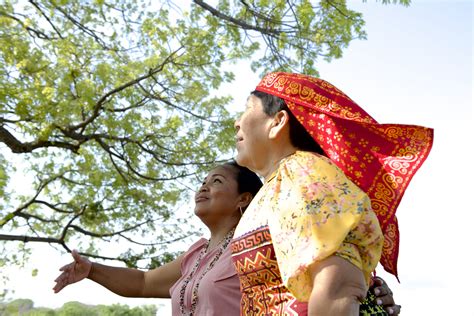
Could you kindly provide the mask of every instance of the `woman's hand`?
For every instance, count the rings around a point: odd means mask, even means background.
[[[54,292],[57,293],[62,290],[66,286],[80,281],[88,277],[92,267],[92,263],[87,258],[80,256],[76,250],[73,250],[71,254],[74,260],[73,262],[64,266],[59,269],[62,273],[55,279],[56,284],[53,289]]]
[[[401,306],[396,304],[395,303],[392,292],[386,283],[382,278],[378,277],[372,277],[373,283],[371,287],[370,291],[374,293],[376,297],[376,304],[383,306],[384,310],[390,315],[400,315]]]

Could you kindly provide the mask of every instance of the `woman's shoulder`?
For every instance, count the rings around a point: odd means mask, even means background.
[[[302,176],[311,177],[315,175],[335,176],[343,172],[328,158],[316,153],[305,151],[296,151],[295,153],[281,161],[279,168],[279,173],[284,177],[295,178],[299,178]]]
[[[196,259],[203,247],[206,247],[207,243],[207,239],[203,238],[200,238],[200,239],[190,246],[187,251],[183,254],[183,257],[182,266],[187,266],[190,261],[192,262]]]
[[[297,150],[295,153],[282,160],[281,165],[294,166],[308,165],[313,166],[316,164],[329,165],[336,167],[332,161],[327,157],[314,152],[304,151]]]
[[[208,240],[206,238],[202,237],[201,238],[191,245],[186,252],[187,253],[198,251],[203,247],[206,246]]]

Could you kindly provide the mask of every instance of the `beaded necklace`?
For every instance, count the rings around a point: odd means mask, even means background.
[[[192,291],[192,298],[190,311],[187,315],[185,312],[185,307],[184,303],[185,299],[185,291],[188,284],[191,280],[199,266],[202,259],[207,252],[210,240],[207,241],[206,246],[201,249],[199,256],[191,272],[185,280],[184,280],[180,290],[180,310],[182,315],[193,316],[195,311],[198,300],[198,289],[201,281],[204,276],[207,272],[211,270],[229,244],[234,234],[235,228],[232,228],[227,234],[224,239],[219,242],[220,246],[215,256],[204,271],[198,278],[194,287]]]

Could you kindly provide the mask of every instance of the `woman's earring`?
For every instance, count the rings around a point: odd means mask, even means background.
[[[243,216],[243,211],[241,206],[239,206],[239,208],[241,216]]]

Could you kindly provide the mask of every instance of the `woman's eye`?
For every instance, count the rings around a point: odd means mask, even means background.
[[[222,181],[220,179],[216,178],[215,180],[214,178],[214,183],[218,182],[216,183],[222,183]]]

